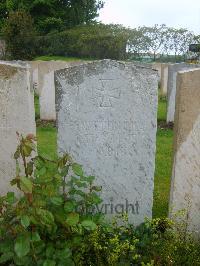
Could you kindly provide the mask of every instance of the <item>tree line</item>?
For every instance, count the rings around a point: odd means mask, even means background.
[[[144,26],[136,28],[127,28],[121,25],[112,24],[106,25],[95,21],[100,9],[104,7],[104,1],[96,0],[0,0],[0,30],[6,42],[7,52],[7,57],[14,59],[30,59],[37,55],[60,55],[86,57],[101,59],[101,58],[122,59],[140,59],[146,57],[155,60],[168,57],[172,55],[177,59],[181,56],[181,60],[187,57],[189,45],[193,43],[200,43],[200,36],[196,35],[192,32],[184,28],[176,28],[168,27],[164,24],[160,25],[157,24],[151,27]]]

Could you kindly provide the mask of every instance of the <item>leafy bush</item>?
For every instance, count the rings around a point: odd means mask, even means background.
[[[24,11],[18,11],[16,12],[12,12],[10,13],[8,18],[5,23],[3,30],[4,40],[5,38],[6,44],[6,53],[9,58],[19,60],[28,59],[32,59],[35,55],[35,43],[34,45],[35,38],[35,34],[32,17]]]
[[[101,201],[99,195],[100,187],[94,185],[94,177],[85,175],[81,166],[73,162],[69,155],[65,155],[56,161],[51,160],[40,155],[33,156],[36,150],[35,136],[29,135],[25,138],[19,135],[20,142],[14,155],[16,162],[16,176],[10,183],[16,186],[20,192],[17,196],[12,192],[8,192],[6,196],[0,197],[0,265],[32,265],[53,266],[57,265],[98,266],[118,266],[123,265],[127,266],[178,265],[200,265],[200,245],[191,238],[185,234],[185,225],[178,226],[168,219],[159,219],[147,221],[136,228],[128,223],[128,218],[126,214],[116,217],[112,223],[106,223],[103,214],[92,211]],[[22,162],[24,169],[19,169]]]
[[[42,37],[38,37],[36,44],[39,55],[64,55],[77,57],[99,59],[103,59],[107,58],[114,59],[125,59],[126,55],[126,37],[123,32],[119,29],[116,30],[115,28],[110,26],[99,24],[95,24],[93,25],[81,26],[65,31],[58,33],[52,33]]]
[[[101,203],[101,198],[97,195],[101,188],[93,184],[94,180],[94,176],[85,176],[81,166],[76,163],[73,163],[69,155],[65,155],[57,161],[52,161],[41,156],[31,157],[32,153],[36,150],[35,140],[34,136],[30,135],[25,138],[20,137],[20,143],[14,156],[16,160],[16,176],[11,182],[12,185],[16,185],[21,193],[18,199],[12,191],[0,199],[0,264],[7,263],[13,263],[16,265],[89,265],[91,260],[96,266],[95,249],[94,243],[90,241],[101,228],[107,233],[110,226],[104,225],[102,213],[91,213],[91,211],[96,205]],[[122,243],[113,243],[119,248],[124,251],[123,256],[129,252],[129,243],[125,241],[126,245]],[[20,161],[23,161],[24,171],[20,170]],[[115,261],[122,257],[118,250]],[[109,259],[114,261],[114,257]]]

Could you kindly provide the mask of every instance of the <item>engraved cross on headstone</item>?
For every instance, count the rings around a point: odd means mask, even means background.
[[[100,107],[112,107],[112,103],[111,99],[113,98],[116,99],[120,99],[121,92],[119,88],[113,88],[113,79],[100,79],[99,81],[101,82],[102,86],[101,88],[97,88],[98,93],[98,97],[100,97]]]

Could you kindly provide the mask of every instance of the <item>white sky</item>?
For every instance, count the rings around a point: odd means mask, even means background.
[[[178,27],[183,27],[195,32],[196,34],[200,34],[200,0],[104,0],[105,4],[104,8],[100,11],[100,15],[99,20],[105,23],[109,23],[122,24],[125,26],[136,27],[145,25],[146,26],[152,26],[155,24],[166,24],[167,26]]]

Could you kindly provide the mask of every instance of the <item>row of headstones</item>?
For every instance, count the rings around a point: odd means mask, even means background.
[[[173,123],[175,119],[175,115],[176,97],[177,80],[177,76],[178,72],[192,69],[200,67],[200,65],[195,64],[181,63],[172,64],[166,63],[154,63],[156,64],[152,64],[152,68],[157,70],[159,74],[160,82],[160,86],[161,96],[166,96],[167,98],[167,123]]]
[[[154,178],[157,122],[157,94],[158,80],[157,73],[151,69],[129,63],[124,63],[107,60],[102,60],[69,67],[63,66],[62,70],[50,70],[46,73],[52,78],[48,78],[56,88],[55,99],[56,105],[58,132],[58,149],[60,153],[70,153],[74,160],[83,165],[87,174],[96,176],[98,184],[102,185],[103,189],[102,193],[103,203],[100,209],[109,216],[125,211],[129,213],[129,221],[137,225],[143,222],[145,217],[152,217]],[[181,209],[186,209],[186,217],[190,230],[200,230],[200,181],[199,177],[200,169],[200,68],[187,71],[179,72],[177,76],[177,84],[175,132],[175,145],[170,204],[170,214]],[[0,194],[4,194],[11,189],[9,183],[15,172],[15,163],[13,159],[13,155],[17,145],[16,131],[23,134],[35,133],[33,81],[35,77],[34,68],[26,64],[0,62],[0,134]],[[38,77],[41,74],[38,67]]]
[[[54,71],[64,68],[81,64],[81,62],[75,62],[51,61],[47,62],[41,61],[34,61],[29,63],[33,70],[33,81],[35,85],[36,92],[39,96],[40,116],[40,120],[54,121],[56,120],[55,97]],[[174,122],[175,112],[176,86],[176,79],[178,71],[181,71],[193,68],[199,67],[199,65],[193,64],[188,64],[184,63],[174,64],[157,63],[150,65],[138,63],[134,62],[138,66],[147,68],[148,67],[158,71],[159,80],[160,80],[161,96],[167,96],[167,123]]]

